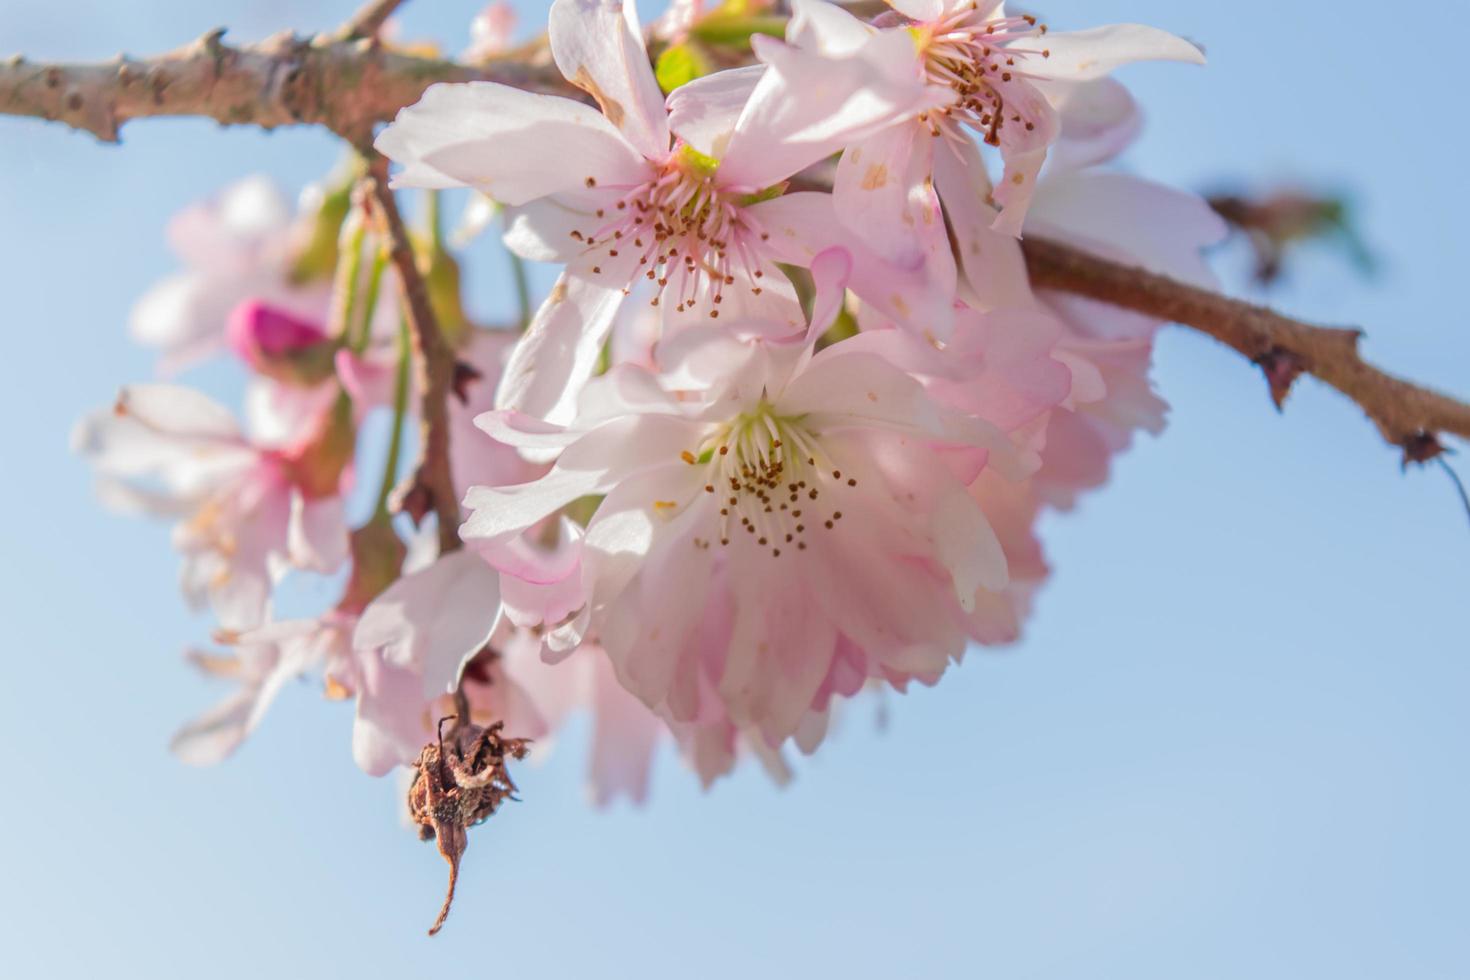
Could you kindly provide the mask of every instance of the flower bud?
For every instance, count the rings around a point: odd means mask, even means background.
[[[313,386],[329,378],[334,370],[333,360],[338,344],[324,333],[319,326],[281,309],[256,300],[245,300],[231,312],[227,326],[227,339],[232,350],[257,373],[283,383],[298,386]]]

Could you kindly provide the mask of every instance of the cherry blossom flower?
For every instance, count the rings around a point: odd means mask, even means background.
[[[919,382],[878,355],[840,342],[813,356],[810,343],[835,314],[842,292],[820,259],[819,294],[807,339],[779,340],[779,327],[754,323],[687,336],[682,362],[659,379],[632,367],[617,369],[587,388],[575,425],[563,428],[502,411],[482,421],[495,437],[523,448],[559,447],[561,455],[545,478],[521,486],[476,488],[465,501],[474,512],[461,530],[467,539],[501,545],[577,498],[605,495],[586,531],[582,561],[585,606],[548,636],[550,648],[594,632],[628,689],[681,724],[725,714],[736,727],[757,729],[770,747],[795,734],[823,691],[835,692],[867,677],[935,680],[979,629],[972,617],[1009,580],[1000,544],[964,485],[987,465],[1019,479],[1031,468],[1000,426],[932,399]],[[710,380],[704,390],[668,390],[679,379]]]
[[[791,60],[778,66],[717,73],[675,91],[666,108],[647,58],[634,5],[613,0],[555,0],[550,15],[551,50],[562,75],[598,100],[602,113],[569,99],[533,94],[490,82],[433,86],[378,137],[377,147],[404,167],[394,180],[398,186],[473,186],[514,211],[506,243],[525,258],[562,262],[567,266],[506,369],[499,404],[562,424],[571,419],[577,390],[591,376],[613,317],[634,283],[652,281],[667,324],[752,314],[801,328],[794,290],[775,266],[789,254],[778,250],[765,223],[780,218],[783,181],[851,140],[919,110],[930,96],[916,79],[884,99],[861,86],[859,64]],[[833,219],[825,231],[850,238]],[[929,292],[915,282],[910,294],[921,299]]]
[[[171,740],[170,747],[179,758],[192,765],[214,765],[233,753],[252,733],[285,684],[317,669],[328,673],[328,696],[342,696],[343,689],[334,678],[350,670],[350,639],[355,618],[333,614],[321,620],[301,620],[273,623],[240,633],[224,631],[219,638],[237,651],[233,657],[191,650],[188,659],[205,674],[234,681],[238,688],[212,709],[182,727]]]
[[[171,247],[185,264],[185,270],[158,283],[136,303],[129,327],[137,342],[160,350],[162,370],[171,374],[219,351],[224,346],[229,315],[242,301],[254,299],[310,321],[324,321],[330,300],[327,284],[293,285],[290,271],[301,230],[292,207],[270,179],[256,174],[229,186],[215,199],[186,209],[174,218],[167,229]]]
[[[851,147],[840,163],[834,191],[842,218],[885,244],[897,255],[917,256],[935,250],[915,215],[936,206],[934,190],[946,202],[971,190],[963,184],[943,186],[941,160],[948,152],[962,166],[984,172],[970,134],[999,149],[1006,169],[993,197],[1002,210],[993,222],[997,231],[1018,236],[1047,151],[1070,128],[1075,136],[1074,162],[1093,162],[1118,149],[1137,128],[1132,101],[1120,87],[1102,80],[1118,66],[1143,59],[1204,63],[1198,47],[1163,31],[1139,25],[1115,25],[1070,33],[1052,33],[1032,15],[1008,15],[999,0],[890,0],[899,21],[886,29],[912,40],[906,51],[891,48],[897,61],[873,68],[873,72],[914,73],[950,96],[946,103]],[[827,55],[872,59],[871,28],[825,0],[796,0],[787,38],[794,44]]]
[[[286,449],[261,448],[244,435],[228,411],[193,389],[153,383],[124,388],[113,408],[80,421],[73,435],[74,449],[98,468],[100,491],[107,502],[122,509],[182,519],[174,528],[174,545],[184,555],[183,591],[192,604],[209,603],[224,628],[244,630],[263,623],[273,583],[290,567],[328,573],[340,566],[347,554],[347,539],[340,488],[347,476],[353,436],[349,409],[340,401]]]

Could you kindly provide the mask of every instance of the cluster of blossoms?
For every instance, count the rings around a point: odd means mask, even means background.
[[[394,279],[377,236],[345,182],[291,207],[253,179],[178,219],[172,233],[189,268],[140,303],[133,327],[173,371],[212,353],[230,351],[252,370],[245,425],[200,393],[171,383],[132,386],[76,433],[114,503],[175,518],[187,597],[214,610],[227,654],[196,652],[195,662],[240,684],[229,700],[180,731],[175,748],[190,761],[212,762],[236,747],[287,679],[317,672],[330,698],[355,698],[354,758],[374,775],[413,763],[443,717],[463,710],[517,738],[544,738],[579,709],[594,716],[591,776],[596,799],[644,795],[655,746],[670,740],[707,783],[750,753],[780,777],[790,746],[813,752],[840,703],[870,688],[934,684],[971,646],[1014,642],[1048,569],[1035,529],[1040,515],[1105,482],[1113,456],[1165,418],[1147,376],[1157,323],[1073,297],[1032,290],[1019,237],[1039,234],[1200,285],[1211,281],[1199,253],[1225,231],[1201,200],[1103,167],[1137,135],[1138,108],[1110,71],[1134,60],[1203,61],[1194,44],[1136,24],[1060,33],[993,0],[899,0],[870,23],[825,0],[793,0],[783,36],[751,35],[753,62],[670,83],[654,70],[632,0],[554,0],[548,35],[556,67],[590,102],[489,83],[437,84],[378,135],[377,149],[398,165],[395,187],[475,190],[482,228],[495,213],[516,257],[560,265],[560,276],[523,333],[477,327],[459,308],[457,266],[435,231],[418,243],[441,330],[460,364],[449,409],[451,471],[463,504],[462,549],[446,553],[394,512],[401,451],[418,401]],[[315,619],[278,619],[272,600],[290,572],[338,575],[342,599]],[[393,420],[383,479],[363,474],[360,433],[375,412]],[[653,36],[665,51],[684,43],[713,12],[685,2],[661,19]],[[500,17],[485,20],[477,44],[501,44],[509,32]]]

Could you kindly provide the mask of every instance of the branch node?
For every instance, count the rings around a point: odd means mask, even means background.
[[[1301,358],[1291,351],[1276,346],[1264,354],[1254,359],[1254,363],[1261,368],[1269,387],[1270,394],[1278,412],[1284,412],[1284,405],[1297,379],[1305,372],[1306,368]]]
[[[1406,471],[1410,464],[1426,464],[1449,452],[1435,433],[1421,431],[1409,437],[1403,444],[1403,467]]]

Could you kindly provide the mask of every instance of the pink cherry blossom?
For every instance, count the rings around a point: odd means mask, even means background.
[[[347,540],[340,486],[346,472],[343,452],[350,453],[351,430],[344,432],[339,411],[329,410],[296,446],[284,450],[261,448],[245,436],[227,410],[190,388],[155,384],[125,387],[112,408],[81,420],[73,434],[74,449],[98,468],[100,493],[116,508],[181,519],[174,529],[174,546],[184,555],[183,592],[193,604],[209,603],[224,628],[242,630],[259,625],[264,619],[273,585],[289,567],[326,573],[335,570],[346,558]]]
[[[224,189],[216,199],[188,208],[173,219],[168,230],[171,247],[185,264],[185,270],[158,283],[141,298],[133,310],[130,327],[136,341],[160,350],[164,372],[178,371],[222,349],[230,312],[245,300],[255,299],[310,321],[324,321],[329,303],[328,287],[323,282],[300,287],[291,283],[290,267],[301,230],[293,208],[268,177],[250,176]]]
[[[236,690],[209,711],[181,727],[169,745],[178,758],[192,765],[214,765],[235,751],[254,730],[284,685],[314,670],[326,672],[329,694],[341,689],[337,678],[350,671],[350,639],[355,619],[334,613],[320,620],[282,621],[239,633],[225,631],[219,638],[237,651],[233,657],[191,650],[189,660],[205,674],[236,682]]]
[[[780,189],[789,176],[843,147],[850,140],[918,111],[928,94],[917,81],[901,89],[899,100],[876,98],[859,85],[858,65],[793,61],[777,66],[717,73],[675,91],[665,106],[647,57],[633,4],[609,0],[555,0],[550,15],[551,50],[562,75],[599,101],[601,114],[578,102],[489,83],[433,86],[378,137],[377,148],[404,167],[395,180],[400,186],[473,186],[513,210],[506,243],[525,258],[562,262],[567,266],[507,367],[498,404],[563,424],[574,414],[576,392],[592,373],[614,315],[635,282],[652,281],[666,325],[757,314],[799,330],[800,314],[792,288],[775,266],[791,256],[773,240],[765,222],[780,218]],[[825,230],[851,238],[832,220]]]
[[[999,149],[1006,168],[993,197],[1002,210],[993,223],[997,231],[1018,236],[1047,151],[1070,129],[1076,143],[1071,152],[1075,163],[1094,162],[1117,150],[1137,129],[1132,99],[1104,77],[1120,65],[1144,59],[1204,62],[1197,46],[1159,30],[1139,25],[1115,25],[1071,33],[1052,33],[1033,16],[1009,16],[1000,0],[892,0],[898,20],[884,31],[912,39],[907,49],[891,48],[893,60],[881,70],[898,75],[913,73],[949,96],[945,103],[851,147],[840,164],[834,191],[842,218],[874,236],[897,256],[919,257],[937,250],[915,215],[936,206],[935,187],[947,205],[951,198],[940,181],[940,159],[948,151],[969,168],[978,165],[970,134]],[[800,47],[828,56],[873,57],[865,41],[873,29],[825,0],[796,0],[787,39]],[[963,186],[951,186],[951,193],[969,193]]]
[[[979,630],[973,617],[1008,581],[1004,557],[984,514],[965,491],[966,481],[987,465],[1020,479],[1031,467],[1003,430],[986,418],[953,410],[930,396],[917,380],[878,355],[843,341],[813,356],[810,342],[771,339],[778,327],[754,323],[686,339],[683,361],[667,378],[714,378],[705,389],[675,391],[635,367],[619,368],[587,389],[580,418],[567,430],[500,411],[483,422],[496,438],[524,448],[561,448],[551,472],[528,485],[474,489],[465,502],[475,512],[462,530],[467,539],[500,545],[577,498],[606,495],[586,531],[582,564],[585,605],[560,632],[596,635],[627,688],[679,724],[726,715],[737,728],[757,730],[770,747],[795,734],[823,692],[841,691],[851,678],[936,679]],[[821,263],[812,334],[831,322],[840,294]]]

